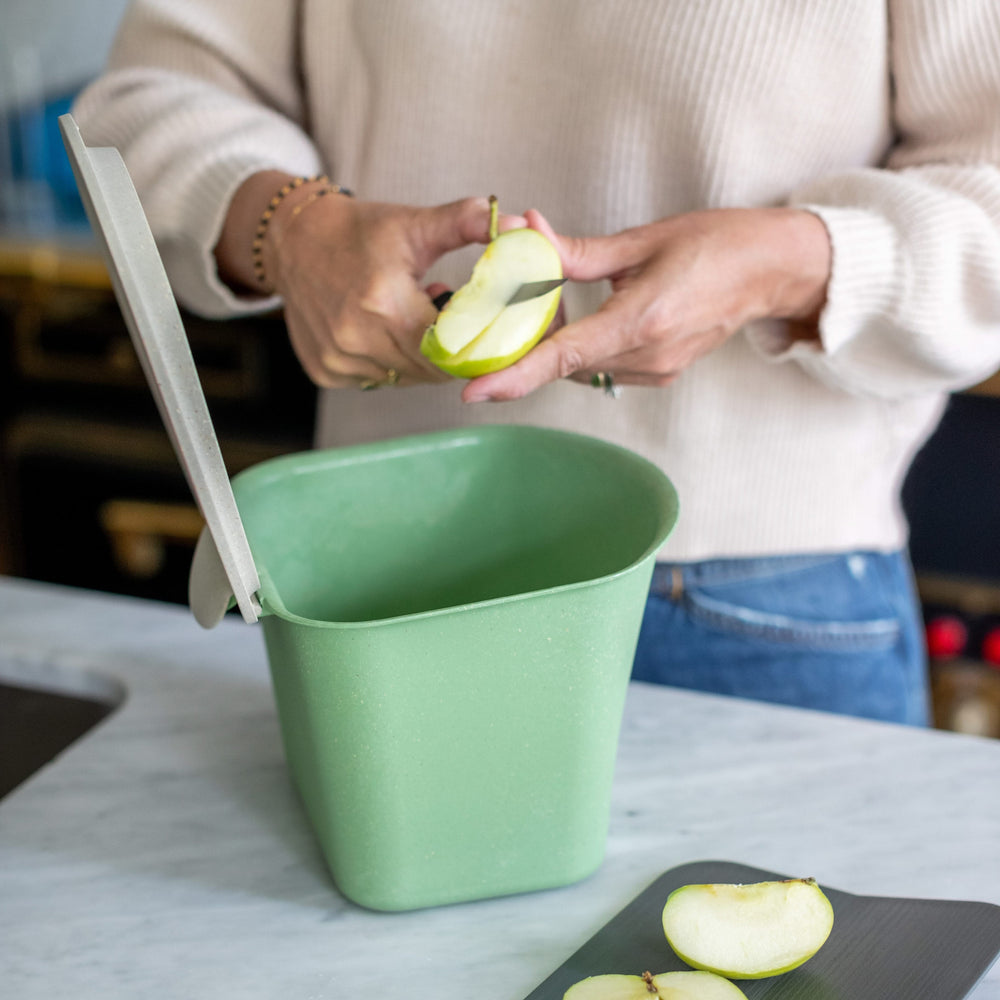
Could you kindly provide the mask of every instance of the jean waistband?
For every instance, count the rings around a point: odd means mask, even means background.
[[[651,591],[660,596],[678,599],[688,587],[700,585],[707,586],[761,579],[796,571],[807,570],[859,558],[882,560],[898,560],[901,556],[900,552],[885,553],[865,551],[844,553],[821,553],[717,559],[686,563],[657,563],[653,571]]]

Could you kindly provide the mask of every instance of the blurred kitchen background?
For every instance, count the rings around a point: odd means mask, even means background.
[[[78,196],[57,123],[83,85],[100,72],[127,0],[4,0],[0,24],[0,573],[184,603],[187,569],[200,521],[131,345]],[[230,474],[277,454],[310,447],[316,395],[292,354],[280,318],[273,316],[235,323],[210,322],[183,316]]]
[[[184,603],[189,560],[201,523],[143,377],[90,234],[56,124],[80,88],[100,71],[127,0],[4,0],[0,20],[0,574]],[[953,398],[939,431],[918,457],[903,494],[912,529],[912,553],[925,610],[938,727],[1000,738],[1000,377]],[[230,474],[273,455],[310,447],[315,393],[295,362],[278,316],[221,323],[183,316]]]

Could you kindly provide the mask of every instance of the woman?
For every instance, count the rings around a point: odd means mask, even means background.
[[[179,299],[203,315],[230,316],[284,305],[292,345],[322,394],[316,444],[328,446],[467,423],[517,421],[574,429],[623,444],[662,465],[682,496],[681,521],[659,556],[636,662],[635,677],[916,724],[927,719],[926,674],[898,495],[907,466],[939,418],[947,391],[976,382],[1000,363],[1000,14],[993,0],[845,0],[715,0],[697,5],[679,0],[548,0],[531,4],[290,0],[250,8],[236,0],[139,0],[126,16],[106,74],[81,97],[76,111],[88,143],[119,146],[138,187]],[[486,191],[513,213],[504,224],[540,227],[557,243],[567,276],[565,325],[509,370],[461,383],[446,379],[417,352],[436,290],[462,283],[487,233],[487,208]],[[621,397],[589,387],[611,379]]]

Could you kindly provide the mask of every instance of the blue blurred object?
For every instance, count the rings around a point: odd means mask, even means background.
[[[0,211],[0,222],[3,226],[34,231],[41,229],[86,230],[89,225],[61,139],[58,124],[59,116],[69,111],[79,87],[47,100],[41,108],[10,109],[1,120],[5,133],[0,148],[5,144],[8,151],[10,176],[0,176],[0,181],[7,186]]]

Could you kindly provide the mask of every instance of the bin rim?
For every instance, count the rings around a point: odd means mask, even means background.
[[[232,481],[239,506],[239,485],[266,486],[289,475],[310,475],[334,468],[387,460],[398,456],[440,451],[444,448],[468,447],[494,436],[513,437],[524,436],[575,441],[589,448],[616,454],[659,485],[657,501],[659,524],[648,545],[626,565],[609,573],[538,589],[400,615],[354,621],[318,619],[297,614],[286,607],[263,559],[253,558],[261,581],[258,593],[263,615],[276,617],[288,622],[319,628],[354,630],[406,623],[476,610],[609,584],[634,572],[651,560],[675,527],[679,513],[679,502],[676,488],[665,472],[646,458],[618,444],[577,432],[525,424],[485,424],[475,426],[393,438],[364,444],[296,452],[267,459],[238,473]]]

